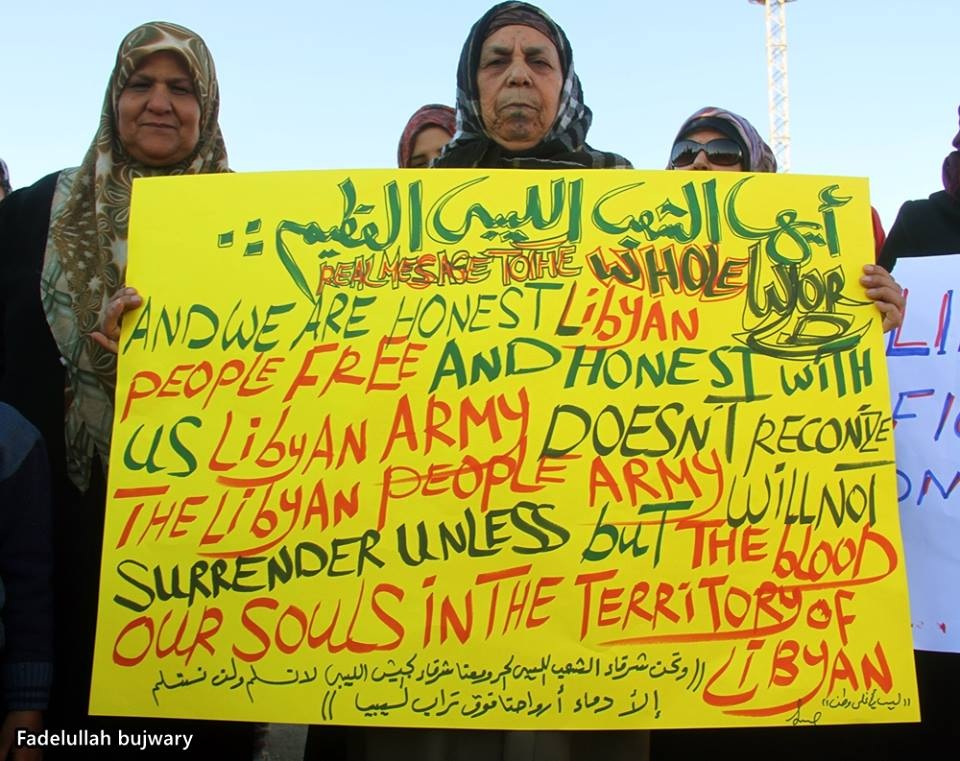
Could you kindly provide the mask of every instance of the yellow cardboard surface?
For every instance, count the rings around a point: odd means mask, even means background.
[[[867,181],[847,178],[668,172],[433,171],[282,172],[137,180],[133,193],[127,281],[144,295],[146,305],[125,317],[121,342],[92,706],[99,713],[319,723],[500,728],[621,728],[906,721],[918,718],[880,319],[857,280],[873,254]]]

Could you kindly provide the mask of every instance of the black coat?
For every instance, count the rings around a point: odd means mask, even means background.
[[[960,253],[960,201],[944,191],[940,191],[931,195],[928,199],[909,201],[903,204],[884,244],[878,263],[891,272],[899,257],[940,255]]]

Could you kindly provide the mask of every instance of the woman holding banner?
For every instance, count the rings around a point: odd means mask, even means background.
[[[821,756],[831,759],[874,761],[913,757],[897,744],[904,738],[901,727],[889,725],[798,727],[800,722],[788,720],[783,728],[765,727],[742,729],[661,730],[653,733],[652,756],[658,759],[687,758],[741,758],[745,761],[771,758],[804,760]],[[777,172],[777,163],[772,150],[748,120],[732,112],[713,107],[705,107],[695,112],[683,123],[674,140],[667,169],[693,171]],[[884,317],[883,328],[887,331],[901,324],[904,305],[901,289],[886,271],[875,265],[866,265],[861,283]],[[875,244],[878,252],[884,238],[877,211],[871,209]]]
[[[251,726],[195,722],[106,721],[87,717],[96,618],[99,568],[104,521],[105,477],[112,428],[116,356],[92,339],[110,295],[122,285],[125,269],[131,186],[135,178],[228,171],[226,152],[218,120],[219,90],[213,60],[205,42],[191,30],[166,22],[151,22],[135,28],[122,40],[107,88],[96,135],[80,166],[57,172],[7,198],[0,210],[0,401],[12,404],[44,434],[53,472],[56,630],[54,682],[47,724],[54,730],[106,729],[116,739],[118,731],[186,733],[195,736],[187,755],[203,758],[250,758],[252,744]],[[66,748],[68,758],[111,758],[111,747],[73,747]],[[113,750],[121,758],[130,755],[115,744]],[[178,759],[184,757],[183,749],[171,749]]]
[[[777,163],[773,151],[747,119],[732,112],[714,107],[704,107],[695,112],[683,123],[674,140],[667,169],[690,171],[728,171],[773,173],[777,172]],[[883,330],[888,331],[901,324],[904,302],[900,288],[886,270],[879,266],[867,264],[860,282],[867,290],[867,296],[872,299],[883,315]],[[884,234],[877,211],[871,207],[875,250],[877,257],[884,243]]]
[[[631,168],[629,161],[617,154],[595,150],[585,142],[593,114],[584,103],[581,83],[574,69],[572,52],[566,34],[543,10],[523,2],[503,2],[491,8],[474,24],[463,47],[457,73],[457,134],[430,166],[445,168],[576,169]],[[315,726],[310,729],[304,755],[305,761],[339,758],[373,761],[384,759],[409,759],[419,761],[574,761],[592,759],[643,761],[648,758],[649,731],[512,731],[334,727]]]

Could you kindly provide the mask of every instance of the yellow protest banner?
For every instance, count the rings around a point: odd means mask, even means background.
[[[880,319],[857,280],[873,251],[866,181],[846,178],[669,172],[341,171],[138,179],[131,209],[129,281],[146,301],[125,319],[120,354],[92,709],[104,713],[316,723],[505,728],[620,728],[905,721],[918,719]]]

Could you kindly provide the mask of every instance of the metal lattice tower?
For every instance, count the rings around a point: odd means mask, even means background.
[[[786,25],[785,4],[794,0],[748,0],[752,3],[765,5],[768,90],[768,107],[770,138],[770,143],[776,157],[780,172],[790,172],[790,144]]]

